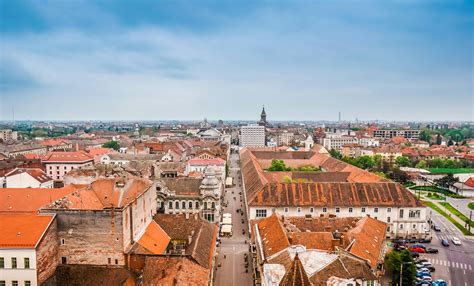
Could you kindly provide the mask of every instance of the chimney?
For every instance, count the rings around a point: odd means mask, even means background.
[[[188,245],[191,245],[192,241],[192,237],[193,238],[190,234],[188,237]]]

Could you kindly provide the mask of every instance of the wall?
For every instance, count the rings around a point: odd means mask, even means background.
[[[9,188],[40,188],[41,186],[40,182],[39,182],[26,172],[25,172],[11,176],[6,177],[6,187]]]
[[[59,242],[57,232],[57,219],[55,218],[41,240],[36,249],[37,280],[39,285],[46,281],[49,277],[53,276],[57,267],[59,263],[58,251],[59,249]]]
[[[260,219],[256,217],[256,210],[266,210],[267,217],[276,212],[279,216],[283,215],[289,217],[310,215],[314,217],[331,214],[337,217],[363,217],[368,215],[381,221],[388,223],[389,228],[387,235],[392,237],[399,236],[424,236],[427,225],[427,212],[426,207],[415,208],[379,207],[376,213],[374,207],[365,207],[365,212],[362,212],[362,207],[352,207],[352,212],[349,212],[349,207],[339,207],[339,212],[336,212],[336,207],[326,207],[326,212],[323,211],[323,207],[279,207],[275,208],[271,207],[259,207],[249,206],[250,221],[251,219]],[[410,210],[415,211],[420,210],[420,218],[409,218],[409,214]],[[404,209],[404,217],[399,217],[400,209]],[[404,224],[402,228],[400,228],[400,224]],[[390,222],[388,222],[388,218],[390,218]]]
[[[18,281],[18,285],[24,285],[24,281],[30,281],[32,285],[37,285],[36,270],[36,258],[34,249],[0,249],[0,257],[3,257],[5,262],[5,268],[0,269],[0,280],[5,281],[7,285],[12,285],[12,281]],[[17,269],[11,269],[11,258],[16,256],[17,260]],[[29,258],[30,264],[29,270],[24,268],[24,257]]]
[[[56,210],[57,216],[59,247],[59,260],[61,264],[61,257],[66,257],[68,264],[86,264],[105,265],[109,263],[107,258],[111,258],[111,264],[115,264],[115,258],[118,265],[125,265],[123,250],[122,212],[118,210],[83,211],[65,210]]]
[[[83,163],[45,163],[47,175],[54,179],[55,180],[62,180],[64,175],[66,174],[73,169],[90,167],[93,166],[93,160]]]

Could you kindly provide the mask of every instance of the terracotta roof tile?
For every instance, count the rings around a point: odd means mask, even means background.
[[[45,232],[56,216],[52,214],[18,214],[2,213],[0,216],[0,227],[1,231],[0,240],[0,248],[35,248]]]
[[[65,162],[84,162],[93,161],[93,157],[87,153],[83,151],[77,151],[75,152],[50,152],[42,158],[42,162],[48,163]]]
[[[153,221],[152,220],[145,230],[145,231],[138,241],[139,244],[153,254],[163,254],[165,251],[170,241],[170,237],[166,233],[156,222]]]
[[[267,218],[263,219],[257,223],[259,233],[262,243],[264,252],[266,258],[275,254],[291,245],[286,234],[282,226],[280,221],[276,215],[274,214]]]

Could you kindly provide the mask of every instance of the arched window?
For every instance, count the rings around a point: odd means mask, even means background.
[[[186,209],[186,203],[184,200],[182,203],[182,209]]]
[[[169,208],[172,209],[173,207],[173,205],[171,201],[169,203]]]
[[[211,205],[213,210],[214,208],[215,210],[215,203],[213,201]]]
[[[192,210],[192,201],[189,201],[188,205],[190,210],[191,208]]]
[[[177,200],[175,203],[175,208],[178,209],[179,209],[179,203]]]
[[[204,208],[206,211],[207,207],[207,202],[204,202]]]
[[[199,209],[200,204],[199,203],[197,200],[195,203],[195,208],[198,209]]]

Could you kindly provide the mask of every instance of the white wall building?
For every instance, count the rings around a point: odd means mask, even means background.
[[[265,145],[265,126],[261,126],[254,124],[255,125],[242,126],[240,130],[240,135],[239,140],[241,148],[242,147],[264,147]]]
[[[54,180],[48,176],[47,176],[45,172],[40,169],[32,169],[16,168],[10,172],[5,175],[5,180],[6,188],[53,188]]]

